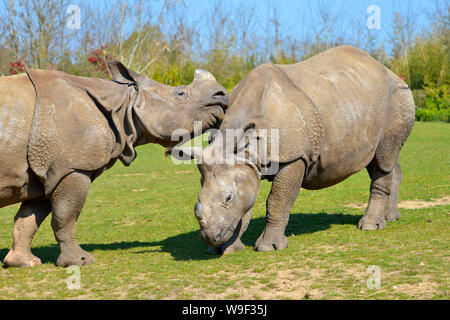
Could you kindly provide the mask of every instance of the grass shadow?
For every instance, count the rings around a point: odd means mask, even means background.
[[[59,248],[55,243],[54,245],[50,245],[38,247],[32,247],[31,249],[32,253],[40,258],[43,264],[48,263],[55,263],[57,258],[59,254]],[[0,251],[0,261],[3,261],[10,249],[11,248],[1,248]]]
[[[120,250],[139,248],[145,249],[135,253],[140,254],[148,252],[168,252],[176,260],[207,260],[220,258],[216,255],[209,255],[206,253],[207,247],[200,239],[200,232],[197,230],[169,237],[160,241],[148,242],[134,241],[99,244],[89,243],[80,245],[84,250],[88,251],[105,250],[103,251]],[[361,216],[348,214],[337,213],[333,214],[321,212],[322,213],[296,213],[290,215],[289,223],[286,229],[286,236],[308,234],[329,229],[332,225],[339,224],[357,225]],[[246,246],[253,246],[257,239],[264,229],[265,223],[265,217],[252,219],[248,228],[241,239]],[[32,248],[33,253],[39,257],[43,263],[54,263],[59,255],[59,249],[57,245],[51,245]],[[10,248],[2,248],[0,251],[0,258],[4,259]],[[159,249],[154,249],[149,247],[162,247]]]
[[[322,212],[309,214],[296,213],[290,215],[289,223],[286,229],[287,236],[294,235],[308,234],[326,230],[337,224],[346,225],[352,225],[356,226],[361,216],[359,215],[344,214],[340,213],[332,214]],[[202,243],[200,239],[200,232],[197,230],[167,238],[161,241],[152,243],[153,246],[159,246],[162,248],[156,251],[169,252],[175,260],[206,260],[219,258],[221,256],[213,255],[213,256],[206,254],[207,246]],[[265,218],[260,218],[252,219],[247,230],[241,238],[245,246],[253,246],[265,227]],[[152,252],[156,250],[146,250],[139,253]]]
[[[200,230],[195,230],[197,231],[193,231],[169,237],[163,240],[151,243],[152,246],[158,246],[162,249],[154,250],[146,250],[140,251],[137,253],[156,252],[166,252],[170,253],[172,257],[176,260],[207,260],[216,259],[220,257],[216,255],[210,255],[206,253],[207,247],[201,240],[200,234]]]
[[[287,236],[296,235],[309,234],[326,230],[331,228],[332,225],[356,225],[361,217],[360,215],[355,215],[339,213],[329,213],[321,212],[319,213],[294,213],[290,214],[289,221],[285,233]],[[242,237],[242,242],[248,246],[254,246],[256,241],[263,231],[265,226],[265,218],[258,218],[256,219],[252,219],[248,228]]]
[[[97,250],[107,251],[120,250],[124,250],[141,247],[148,247],[155,246],[154,242],[129,241],[131,242],[121,242],[105,243],[93,244],[95,243],[79,244],[83,249],[89,252]],[[43,264],[48,263],[55,263],[58,257],[60,252],[59,248],[57,244],[49,245],[31,248],[32,253],[39,257]],[[2,248],[0,251],[0,261],[3,261],[9,251],[9,248]]]

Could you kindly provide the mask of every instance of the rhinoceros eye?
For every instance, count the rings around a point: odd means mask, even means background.
[[[232,198],[232,193],[230,193],[226,195],[225,202],[227,204],[231,202]]]
[[[177,96],[182,98],[187,96],[187,93],[184,91],[179,91],[177,94]]]

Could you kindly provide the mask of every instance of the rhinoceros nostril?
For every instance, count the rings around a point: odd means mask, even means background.
[[[213,101],[212,101],[211,105],[215,105],[219,104],[224,110],[225,111],[228,105],[228,96],[226,92],[224,91],[217,91],[212,97]]]
[[[212,96],[215,98],[222,97],[226,96],[226,93],[223,91],[219,91],[217,92]]]
[[[226,92],[224,91],[218,91],[213,95],[213,99],[217,101],[219,101],[226,104],[228,101],[228,96]]]

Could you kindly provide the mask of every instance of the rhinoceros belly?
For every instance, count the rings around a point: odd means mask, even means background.
[[[30,170],[27,161],[27,146],[33,117],[35,101],[35,92],[33,87],[25,73],[17,76],[0,77],[0,184],[0,207],[25,200],[30,197],[35,197],[39,195],[40,191],[40,184],[38,180]]]

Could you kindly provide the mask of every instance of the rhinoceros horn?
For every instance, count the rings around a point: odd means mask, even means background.
[[[194,81],[216,81],[215,77],[209,72],[203,69],[196,69],[194,73]]]

